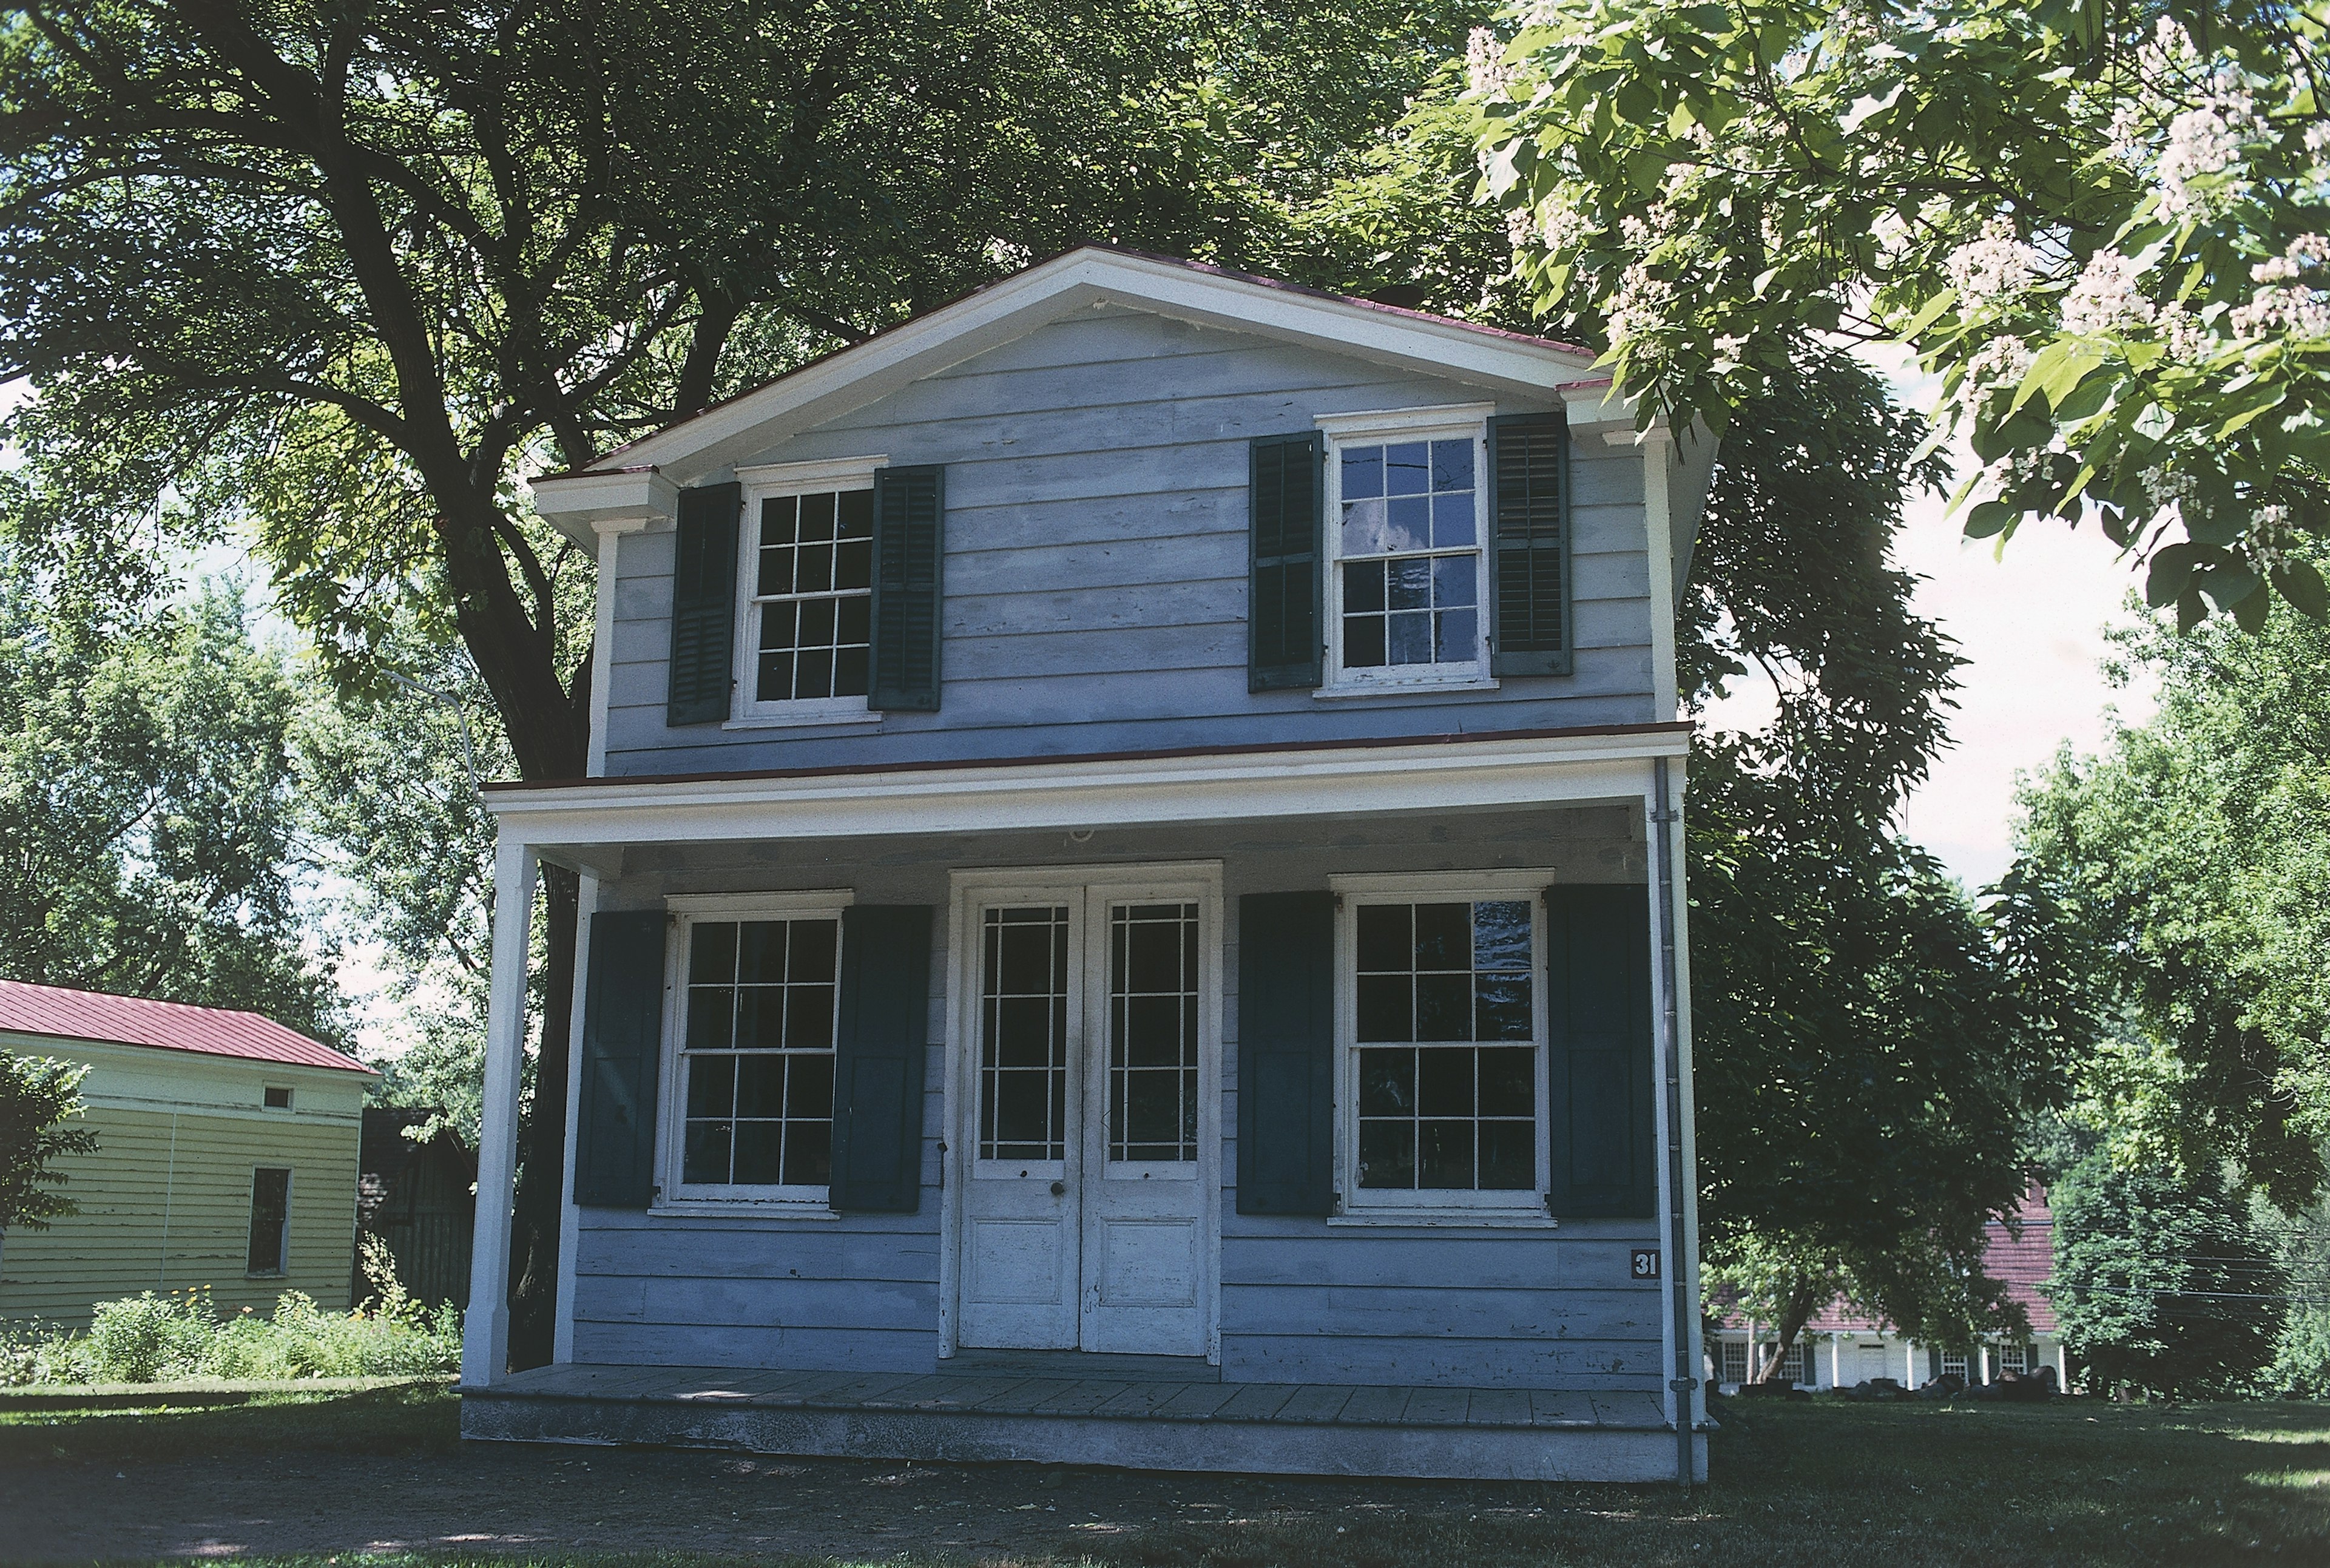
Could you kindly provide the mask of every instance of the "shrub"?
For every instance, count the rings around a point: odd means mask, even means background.
[[[303,1292],[285,1292],[267,1316],[246,1309],[222,1319],[204,1288],[157,1296],[154,1291],[99,1306],[85,1336],[33,1325],[0,1326],[0,1384],[46,1384],[92,1382],[148,1383],[201,1376],[236,1381],[266,1381],[318,1377],[439,1375],[452,1373],[459,1364],[460,1313],[450,1304],[431,1313],[400,1292],[383,1291],[365,1312],[327,1312]]]

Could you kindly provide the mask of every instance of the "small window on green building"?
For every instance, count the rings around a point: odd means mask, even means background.
[[[287,1087],[266,1087],[263,1090],[263,1104],[266,1108],[276,1109],[290,1109],[292,1103],[292,1089]]]
[[[247,1273],[253,1276],[282,1276],[287,1272],[289,1170],[286,1168],[257,1168],[253,1176],[247,1265]]]

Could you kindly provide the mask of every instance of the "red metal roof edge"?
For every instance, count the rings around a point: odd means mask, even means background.
[[[0,1033],[179,1051],[186,1054],[380,1076],[375,1069],[259,1012],[0,979]],[[186,1038],[151,1038],[166,1030],[195,1031]],[[11,1005],[19,1000],[34,1003],[25,1011]]]
[[[829,766],[653,774],[603,775],[559,780],[494,780],[481,784],[487,793],[659,784],[715,783],[1010,767],[1169,760],[1212,755],[1227,756],[1534,739],[1695,733],[1695,719],[1634,724],[1530,728],[1398,736],[1293,741],[1146,750],[839,765]]]
[[[1002,279],[984,282],[854,342],[843,344],[775,376],[753,385],[626,442],[580,468],[537,474],[528,483],[656,470],[653,464],[620,465],[612,461],[631,447],[683,426],[971,299],[1007,281],[1083,251],[1139,259],[1326,301],[1599,359],[1598,353],[1586,347],[1303,285],[1181,257],[1098,242],[1086,242],[1050,254]],[[1567,385],[1611,385],[1611,376],[1560,384]]]

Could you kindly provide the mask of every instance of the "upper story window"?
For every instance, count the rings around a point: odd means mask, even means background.
[[[827,705],[863,710],[868,689],[873,495],[869,489],[762,496],[747,544],[750,593],[743,641],[752,664],[745,706],[749,712],[779,713],[797,703]]]
[[[1327,688],[1331,689],[1476,684],[1488,679],[1482,629],[1489,576],[1482,527],[1486,412],[1458,408],[1371,417],[1382,423],[1370,429],[1366,414],[1321,419],[1328,434]]]

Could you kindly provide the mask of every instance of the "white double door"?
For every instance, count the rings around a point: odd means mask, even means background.
[[[1220,993],[1217,881],[1151,878],[971,887],[959,902],[955,1162],[961,1179],[956,1342],[965,1347],[1082,1350],[1109,1354],[1208,1354],[1214,1307]]]

